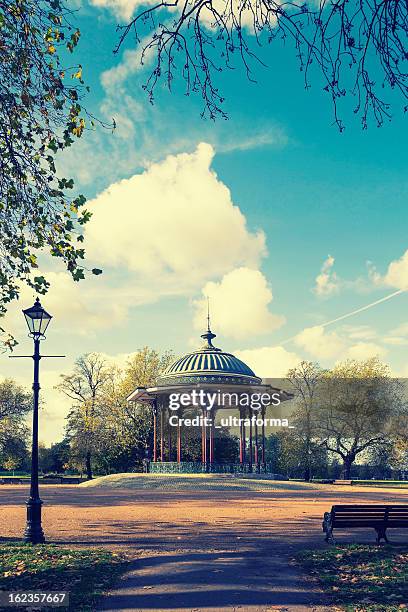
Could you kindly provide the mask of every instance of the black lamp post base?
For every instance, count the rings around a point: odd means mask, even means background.
[[[41,511],[42,501],[39,499],[35,500],[29,499],[27,503],[27,522],[26,527],[24,533],[24,541],[29,543],[36,544],[40,544],[45,542],[45,537],[42,529],[41,520]]]

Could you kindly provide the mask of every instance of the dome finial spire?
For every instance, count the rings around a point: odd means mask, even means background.
[[[211,330],[210,325],[210,301],[208,295],[207,298],[207,331],[203,334],[201,336],[205,341],[204,345],[202,346],[202,350],[216,350],[216,351],[220,350],[215,347],[212,343],[212,339],[216,337],[216,333],[215,335]]]

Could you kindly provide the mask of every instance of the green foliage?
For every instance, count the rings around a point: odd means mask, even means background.
[[[317,393],[323,375],[323,371],[318,363],[302,361],[297,367],[290,370],[287,376],[291,386],[291,391],[294,395],[295,401],[295,411],[293,415],[293,423],[296,428],[297,443],[297,448],[295,453],[303,467],[303,474],[306,481],[310,480],[312,473],[312,468],[316,468],[316,461],[314,457],[317,451],[313,438],[315,433],[314,418],[314,412]],[[293,472],[293,467],[288,466],[289,471]]]
[[[155,350],[146,346],[137,351],[128,361],[126,366],[124,379],[122,385],[122,393],[126,393],[127,397],[136,387],[146,387],[153,386],[156,382],[157,378],[161,372],[175,360],[175,356],[172,351],[168,351],[161,354]]]
[[[80,33],[70,22],[71,12],[58,0],[0,0],[0,157],[2,161],[0,169],[0,318],[4,315],[10,302],[18,297],[21,284],[25,283],[39,293],[45,293],[49,285],[43,276],[35,274],[38,269],[38,253],[46,248],[53,257],[61,258],[75,280],[83,278],[84,249],[78,248],[77,227],[89,221],[90,213],[82,208],[85,202],[84,195],[70,195],[74,185],[73,180],[57,176],[55,158],[57,153],[72,145],[83,133],[86,126],[85,113],[80,102],[85,92],[81,66],[65,69],[62,63],[68,49],[72,54],[79,41]],[[3,344],[11,348],[16,342],[0,328]]]
[[[20,543],[13,543],[0,545],[0,585],[3,590],[36,591],[42,592],[52,590],[60,592],[67,591],[70,595],[70,609],[80,612],[91,612],[96,609],[97,598],[115,581],[116,577],[126,569],[126,562],[124,557],[106,550],[89,548],[85,549],[71,549],[64,547],[52,545],[33,545]]]
[[[69,375],[61,376],[61,382],[57,388],[73,401],[73,406],[67,418],[67,433],[71,444],[70,449],[74,459],[73,467],[78,467],[78,461],[84,460],[88,479],[93,477],[92,458],[100,443],[100,437],[104,427],[102,409],[108,388],[114,383],[114,370],[100,354],[90,353],[77,358],[73,372]]]
[[[50,448],[46,448],[45,446],[40,444],[39,451],[39,468],[41,472],[49,474],[51,473],[60,474],[64,473],[64,472],[68,466],[70,458],[70,445],[68,440],[66,438],[60,442],[52,444]]]
[[[402,469],[406,458],[406,441],[402,434],[406,420],[406,407],[403,400],[403,390],[399,381],[391,377],[388,367],[376,357],[362,361],[350,360],[338,364],[331,370],[323,371],[318,364],[303,361],[299,366],[287,373],[295,396],[295,410],[293,416],[296,434],[300,442],[299,453],[303,446],[303,461],[305,479],[309,478],[312,467],[311,463],[318,447],[323,445],[329,453],[330,458],[336,457],[343,462],[343,476],[350,479],[351,468],[358,457],[366,456],[371,463],[384,464],[385,456],[390,462],[387,469]],[[293,448],[294,456],[299,454]],[[399,438],[398,449],[395,443]]]
[[[134,354],[122,370],[109,363],[99,354],[93,353],[80,357],[77,361],[73,372],[67,376],[63,376],[58,389],[72,400],[72,408],[67,419],[67,437],[70,445],[68,465],[82,472],[85,466],[88,478],[92,478],[94,470],[99,473],[108,473],[120,471],[140,470],[147,451],[152,445],[153,433],[151,408],[127,404],[126,397],[138,386],[149,386],[154,384],[158,376],[169,363],[174,360],[174,355],[169,352],[161,354],[145,346]]]
[[[336,603],[346,610],[363,610],[369,612],[377,612],[407,609],[408,589],[408,546],[394,548],[390,546],[344,545],[332,547],[321,550],[306,551],[299,556],[299,560],[309,573],[316,575],[320,581],[325,591],[331,595]]]
[[[364,361],[349,360],[339,364],[329,372],[325,373],[320,383],[315,420],[315,433],[330,452],[339,455],[344,463],[344,478],[350,478],[351,466],[360,454],[374,448],[387,444],[390,427],[395,417],[405,410],[402,398],[402,388],[399,381],[391,377],[388,367],[375,357]]]
[[[32,394],[27,392],[12,379],[4,379],[0,384],[0,465],[7,469],[3,463],[13,461],[24,467],[27,463],[27,455],[28,455],[26,443],[28,431],[25,421],[26,416],[32,407]]]
[[[327,453],[326,449],[321,446],[317,443],[312,441],[307,442],[295,429],[291,431],[282,431],[268,437],[266,441],[266,455],[267,461],[271,463],[273,471],[289,477],[304,477],[305,473],[305,465],[308,469],[308,481],[312,478],[324,478],[328,476],[329,467]]]

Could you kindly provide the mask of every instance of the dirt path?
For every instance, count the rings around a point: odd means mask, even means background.
[[[321,516],[334,502],[406,502],[408,491],[348,487],[282,491],[181,491],[102,489],[87,489],[75,487],[43,486],[41,495],[44,501],[43,523],[48,542],[84,545],[99,545],[126,551],[134,560],[129,571],[114,590],[101,604],[101,610],[166,611],[227,611],[264,612],[270,610],[330,610],[330,604],[307,577],[303,576],[291,560],[300,549],[325,545],[321,531]],[[28,492],[26,486],[0,486],[0,536],[8,538],[20,537],[24,527],[25,515],[24,502]],[[341,534],[341,541],[373,542],[374,534],[368,530],[352,534]]]

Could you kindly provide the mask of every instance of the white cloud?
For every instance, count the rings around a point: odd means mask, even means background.
[[[101,8],[109,9],[117,17],[126,21],[127,20],[131,19],[136,9],[141,6],[146,6],[156,4],[155,0],[90,0],[92,5]]]
[[[355,326],[351,325],[344,325],[342,329],[343,329],[350,339],[355,340],[371,340],[377,337],[377,333],[371,326],[367,325],[357,325]]]
[[[408,323],[402,323],[402,324],[391,330],[390,333],[392,335],[408,336]]]
[[[143,50],[148,43],[148,39],[142,39],[137,45],[136,49],[126,49],[123,54],[120,62],[116,65],[102,72],[100,79],[102,85],[106,92],[111,95],[115,92],[115,88],[122,86],[130,76],[150,64],[154,57],[153,51],[150,47],[143,54]]]
[[[285,321],[284,317],[271,313],[269,307],[273,298],[272,291],[261,271],[244,267],[240,267],[229,272],[218,282],[209,281],[202,290],[204,298],[193,301],[195,309],[194,327],[199,330],[203,329],[207,312],[207,295],[210,299],[212,325],[217,332],[225,336],[237,339],[249,338],[254,335],[267,333],[281,326]]]
[[[335,260],[330,254],[327,258],[323,264],[321,270],[319,274],[315,280],[315,285],[313,289],[313,292],[320,297],[326,297],[333,294],[338,292],[340,287],[339,280],[336,274],[333,270],[333,267]]]
[[[364,360],[377,355],[381,358],[388,353],[388,349],[378,342],[370,342],[365,340],[377,338],[377,334],[367,326],[361,326],[361,328],[355,328],[348,326],[344,326],[335,331],[328,331],[322,326],[316,326],[305,329],[296,336],[294,340],[295,344],[300,347],[314,358],[323,361],[325,365],[332,365],[334,361],[338,361],[346,359],[351,359]]]
[[[103,266],[112,267],[133,273],[132,283],[138,283],[145,287],[153,287],[158,295],[181,294],[191,292],[210,279],[217,278],[239,266],[258,267],[260,260],[265,254],[265,237],[262,231],[254,233],[248,231],[245,217],[232,201],[230,191],[217,177],[211,166],[214,150],[210,145],[201,143],[195,152],[169,156],[163,161],[152,165],[143,173],[113,184],[88,205],[94,216],[85,231],[85,245],[89,258],[99,262]]]
[[[254,16],[253,7],[248,3],[244,3],[237,0],[232,0],[231,5],[224,0],[213,0],[212,5],[225,22],[231,24],[232,20],[230,14],[231,6],[235,17],[235,21],[248,30],[249,33],[254,33]],[[136,9],[142,6],[150,6],[156,4],[155,0],[90,0],[93,6],[110,10],[115,16],[126,21],[130,20],[134,16]],[[214,21],[214,14],[205,6],[203,6],[200,15],[200,20],[202,24],[212,28]],[[256,14],[257,27],[265,23],[265,12],[258,10]],[[269,14],[268,17],[271,24],[276,23],[276,19]],[[177,10],[177,7],[168,6],[166,10],[171,11]]]
[[[386,344],[396,346],[403,346],[408,345],[408,338],[401,337],[395,336],[385,336],[382,341]]]
[[[403,291],[408,290],[408,250],[406,250],[404,254],[399,259],[392,261],[388,266],[387,271],[384,276],[379,272],[376,267],[371,261],[367,262],[368,270],[368,276],[371,283],[374,287],[382,287],[386,286],[395,288],[395,289]]]
[[[97,330],[106,328],[107,324],[113,327],[126,321],[128,306],[124,300],[118,299],[109,299],[112,292],[101,277],[89,275],[85,281],[75,282],[67,272],[59,272],[49,271],[43,273],[50,284],[50,288],[45,296],[41,298],[44,306],[58,321],[58,329],[71,334],[86,335]],[[4,320],[5,328],[19,338],[25,330],[26,324],[19,308],[14,308],[9,310]],[[32,304],[35,298],[34,292],[25,285],[21,285],[20,302],[26,307]]]
[[[265,347],[236,351],[234,353],[237,357],[249,365],[256,375],[265,378],[278,378],[286,376],[288,370],[296,366],[300,363],[301,359],[296,353],[288,351],[281,346]]]
[[[317,359],[331,359],[337,357],[345,348],[345,343],[336,331],[327,332],[323,326],[314,326],[309,328],[306,328],[297,335],[294,340],[295,344]]]
[[[400,259],[393,261],[389,264],[388,269],[385,275],[383,280],[386,285],[402,290],[408,290],[408,251],[407,249]]]
[[[115,183],[87,205],[94,214],[85,231],[85,245],[88,268],[97,267],[103,268],[103,275],[96,277],[89,273],[86,280],[75,283],[59,262],[49,260],[41,268],[51,285],[43,304],[58,320],[58,328],[75,335],[94,334],[108,325],[113,328],[127,324],[130,309],[140,305],[154,302],[162,297],[182,295],[191,298],[210,280],[216,280],[241,266],[252,270],[254,293],[263,290],[263,294],[253,298],[255,319],[260,314],[262,323],[269,327],[279,320],[267,312],[267,305],[272,298],[264,278],[256,269],[266,252],[264,232],[252,232],[248,230],[245,217],[231,199],[230,191],[217,177],[210,167],[214,152],[210,145],[201,144],[194,153],[171,156],[129,179]],[[8,330],[19,337],[24,330],[24,322],[18,309],[12,309],[5,324]],[[24,285],[20,302],[25,305],[33,301],[34,293]],[[264,312],[259,304],[263,300]]]
[[[358,342],[347,349],[345,357],[347,358],[359,360],[364,360],[378,355],[381,358],[385,356],[388,352],[386,348],[376,343],[364,342]]]
[[[401,346],[408,345],[408,323],[404,323],[393,329],[385,336],[383,340],[385,344],[389,344],[395,346]]]
[[[236,151],[245,151],[271,145],[280,147],[285,146],[288,142],[288,137],[284,130],[278,126],[265,126],[261,128],[252,128],[246,135],[241,128],[239,134],[228,138],[223,138],[213,142],[217,151],[221,153],[226,153]]]

